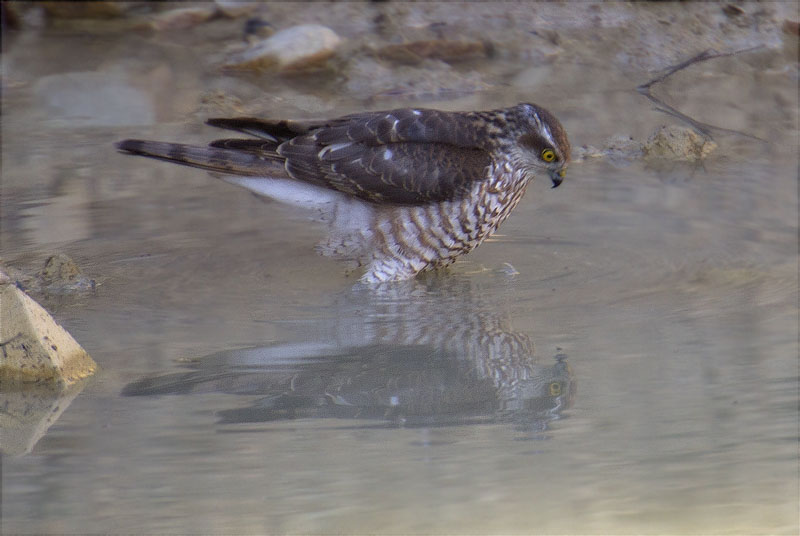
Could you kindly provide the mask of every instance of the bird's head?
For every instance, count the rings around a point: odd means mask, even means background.
[[[549,174],[554,188],[560,185],[565,176],[566,169],[570,161],[570,145],[565,131],[560,122],[547,110],[534,104],[523,103],[509,109],[507,119],[509,126],[509,132],[513,138],[511,149],[512,159],[514,163],[532,174],[536,174],[545,171]]]

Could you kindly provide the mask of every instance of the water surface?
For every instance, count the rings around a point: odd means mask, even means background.
[[[192,170],[117,154],[110,143],[129,136],[203,143],[216,133],[204,126],[203,93],[211,86],[247,95],[257,82],[197,69],[199,48],[123,35],[105,35],[89,41],[77,35],[44,31],[4,52],[2,253],[5,264],[33,272],[50,253],[67,252],[98,284],[95,292],[36,296],[91,354],[102,368],[26,456],[2,457],[2,529],[9,533],[643,533],[796,533],[798,516],[797,413],[797,135],[796,76],[733,57],[685,75],[668,88],[705,122],[742,130],[762,139],[720,134],[718,151],[703,163],[661,165],[591,159],[574,163],[562,188],[549,190],[544,180],[533,185],[500,234],[444,273],[372,290],[355,287],[358,274],[313,252],[321,232],[300,215]],[[641,139],[673,119],[658,113],[632,89],[653,73],[619,71],[599,53],[596,64],[558,63],[559,75],[535,86],[511,61],[486,64],[505,84],[501,90],[421,105],[483,109],[530,99],[551,108],[562,120],[576,148],[620,133]],[[309,101],[331,113],[347,113],[363,105],[301,81],[280,79],[269,89],[286,100],[265,106],[272,113],[313,116]],[[703,106],[701,87],[715,91],[714,106]]]

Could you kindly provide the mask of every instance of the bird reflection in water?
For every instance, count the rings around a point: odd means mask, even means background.
[[[339,302],[321,311],[322,317],[311,326],[304,322],[301,336],[291,342],[222,351],[187,362],[188,371],[146,378],[126,385],[123,396],[211,393],[218,392],[248,397],[242,407],[218,411],[220,423],[251,423],[303,418],[327,418],[373,420],[384,426],[439,426],[497,422],[507,422],[534,438],[571,406],[577,389],[564,353],[539,363],[529,336],[511,329],[509,319],[479,297],[493,294],[475,289],[474,284],[464,278],[432,276],[424,279],[349,291]]]

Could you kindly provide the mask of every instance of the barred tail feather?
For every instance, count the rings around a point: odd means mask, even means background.
[[[287,177],[284,166],[279,162],[261,157],[250,152],[213,147],[196,146],[183,144],[132,139],[128,139],[116,143],[117,149],[123,152],[144,156],[225,174],[232,174],[244,176],[275,177]]]

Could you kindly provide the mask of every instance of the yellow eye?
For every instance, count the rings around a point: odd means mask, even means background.
[[[552,162],[556,160],[556,156],[555,152],[551,149],[544,149],[541,154],[541,158],[546,162]]]

